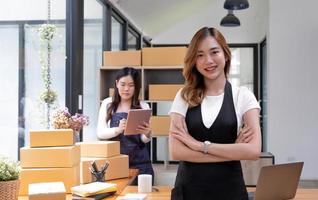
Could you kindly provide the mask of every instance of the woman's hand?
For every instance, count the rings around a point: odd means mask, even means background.
[[[120,120],[119,125],[116,130],[117,135],[122,134],[124,131],[126,126],[126,122],[127,120],[123,118],[123,119]]]
[[[241,130],[240,130],[237,138],[235,143],[248,143],[252,140],[253,136],[253,132],[252,132],[251,128],[245,125],[244,126]]]
[[[149,123],[145,122],[143,122],[143,124],[138,126],[136,130],[137,132],[138,133],[143,134],[148,138],[152,137],[151,136],[152,131],[150,126]]]
[[[199,141],[198,141],[191,136],[188,132],[184,133],[180,132],[172,132],[172,136],[186,145],[193,150],[202,152],[203,148],[203,143]]]

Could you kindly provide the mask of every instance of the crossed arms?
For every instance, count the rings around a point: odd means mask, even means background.
[[[170,113],[171,120],[169,138],[169,145],[171,157],[176,160],[180,160],[185,161],[202,163],[209,162],[220,162],[234,160],[254,160],[258,159],[261,151],[261,135],[259,123],[259,109],[250,109],[243,115],[244,127],[239,133],[236,142],[232,144],[222,144],[214,143],[208,146],[208,153],[206,154],[203,153],[203,142],[196,140],[188,133],[186,124],[184,116],[176,113]]]

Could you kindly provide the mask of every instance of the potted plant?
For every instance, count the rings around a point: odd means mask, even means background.
[[[0,156],[0,200],[16,200],[18,199],[19,189],[19,181],[20,167],[19,162],[16,162],[4,157]]]

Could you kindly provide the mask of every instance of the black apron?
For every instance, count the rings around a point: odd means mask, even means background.
[[[141,140],[140,135],[141,134],[134,135],[130,135],[126,136],[126,135],[121,134],[117,136],[111,139],[111,140],[120,141],[120,154],[124,154],[129,156],[129,167],[131,168],[135,168],[139,169],[139,174],[151,174],[154,178],[154,172],[151,163],[150,159],[149,152],[145,143]],[[118,127],[119,125],[119,121],[124,118],[127,119],[127,113],[121,112],[117,112],[119,113],[113,113],[112,116],[110,123],[110,127]],[[133,184],[137,184],[137,182],[133,182]]]
[[[172,200],[177,200],[181,199],[186,200],[205,200],[209,199],[216,200],[244,200],[248,199],[246,188],[243,178],[241,165],[240,161],[230,161],[214,163],[197,163],[181,161],[178,170],[175,185],[175,187],[172,192]],[[219,143],[223,144],[234,143],[237,137],[237,119],[233,101],[231,84],[226,81],[224,92],[224,99],[219,113],[214,122],[210,128],[206,128],[203,122],[201,112],[201,105],[194,107],[188,109],[186,115],[185,119],[189,133],[197,140],[203,142],[208,140],[214,143]]]

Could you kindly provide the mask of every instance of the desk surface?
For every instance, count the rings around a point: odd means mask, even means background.
[[[135,193],[139,192],[137,186],[129,186],[134,179],[137,175],[138,174],[138,170],[130,169],[128,178],[119,179],[108,182],[116,183],[118,187],[118,189],[117,193],[113,196],[105,199],[106,200],[113,200],[120,199],[117,197],[123,196],[128,193]],[[154,188],[153,192],[148,194],[147,196],[147,200],[170,200],[171,191],[171,187],[167,186],[154,186]],[[297,193],[294,199],[295,200],[317,200],[318,198],[318,189],[307,189],[297,188]],[[255,191],[256,187],[248,187],[247,189],[249,192],[254,191]],[[19,197],[19,200],[28,200],[28,196],[22,196],[24,197]],[[71,200],[72,199],[71,195],[67,195],[67,200]]]
[[[147,196],[147,200],[170,200],[171,188],[168,186],[155,186],[154,188],[158,189],[158,191],[152,191],[154,192],[148,194]],[[318,189],[305,189],[299,188],[295,197],[294,200],[317,200],[318,198]],[[128,193],[137,193],[138,189],[137,186],[127,186],[121,194],[120,196],[122,196]],[[248,187],[247,189],[249,192],[254,191],[255,191],[255,187],[251,188]],[[116,199],[120,199],[119,197]]]
[[[152,192],[147,194],[147,200],[170,200],[171,192],[171,187],[167,186],[154,186]],[[138,193],[138,187],[136,186],[127,186],[119,196],[117,199],[117,200],[120,199],[121,196],[123,196],[128,193]]]
[[[296,195],[294,199],[295,200],[317,200],[318,198],[318,189],[308,189],[298,188],[297,191]],[[251,188],[248,187],[247,189],[250,193],[251,192],[255,191],[256,188],[255,187]]]
[[[112,183],[116,183],[117,185],[117,190],[116,194],[108,198],[105,199],[110,200],[115,200],[123,191],[126,187],[132,183],[132,182],[136,177],[138,173],[138,169],[129,169],[129,177],[120,179],[112,180],[106,182]],[[20,200],[27,200],[29,199],[28,196],[21,196],[17,199]],[[72,198],[72,195],[68,194],[66,199],[69,200],[73,199]]]

